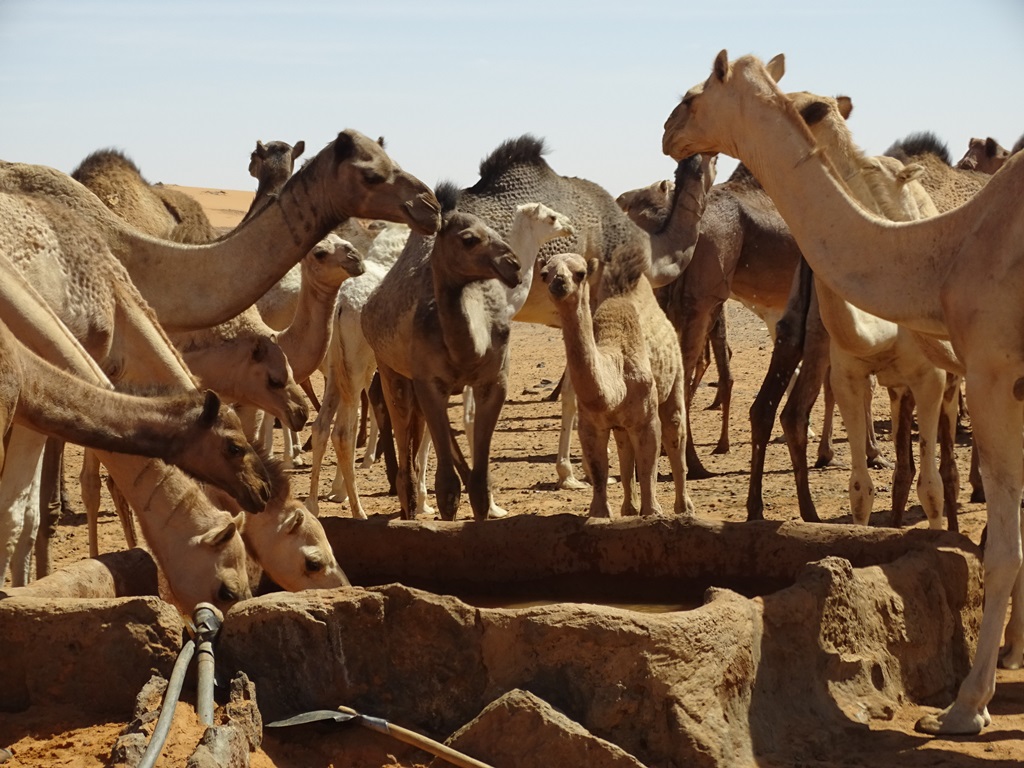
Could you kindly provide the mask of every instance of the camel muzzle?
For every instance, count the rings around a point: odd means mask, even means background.
[[[433,235],[440,229],[441,221],[441,214],[440,205],[433,193],[428,191],[418,195],[410,201],[406,202],[404,206],[407,212],[411,229],[422,235]]]

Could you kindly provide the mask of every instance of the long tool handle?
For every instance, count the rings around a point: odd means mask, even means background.
[[[392,724],[385,720],[360,714],[348,707],[340,706],[337,711],[355,715],[359,723],[370,729],[393,737],[398,740],[424,750],[460,768],[494,768],[489,765],[457,751],[443,744],[406,728]]]

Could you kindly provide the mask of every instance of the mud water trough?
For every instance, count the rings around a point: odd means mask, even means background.
[[[253,684],[263,723],[341,704],[416,730],[495,766],[740,766],[764,757],[783,764],[826,748],[834,736],[887,717],[906,702],[948,704],[969,666],[981,613],[980,564],[976,547],[958,534],[795,523],[687,523],[669,518],[598,521],[571,515],[521,516],[479,524],[324,518],[335,552],[357,588],[267,595],[239,604],[226,615],[217,643],[218,676],[226,680],[241,669]],[[167,678],[181,644],[182,618],[156,598],[132,596],[156,593],[150,561],[137,551],[108,558],[98,586],[88,587],[83,571],[14,591],[0,602],[0,712],[47,704],[81,702],[130,720],[137,694],[155,672]],[[321,724],[265,732],[263,741],[294,739],[338,750],[337,731]]]

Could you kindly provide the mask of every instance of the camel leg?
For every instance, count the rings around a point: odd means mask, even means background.
[[[474,517],[478,520],[503,518],[509,513],[495,503],[490,483],[490,452],[492,439],[502,408],[507,396],[507,374],[503,372],[496,381],[470,389],[473,394],[472,399],[477,403],[475,423],[473,430],[474,441],[471,454],[474,458],[467,488]]]
[[[940,471],[943,487],[943,499],[944,512],[949,530],[958,532],[958,502],[960,490],[960,482],[955,453],[955,446],[961,377],[948,372],[939,423]]]
[[[721,304],[699,304],[684,293],[677,313],[672,313],[678,317],[677,329],[680,334],[680,344],[683,357],[685,390],[685,405],[688,415],[700,378],[698,374],[698,362],[703,360],[703,352],[716,315],[721,312]],[[696,449],[687,414],[685,449],[687,475],[688,479],[706,479],[714,475],[705,468]]]
[[[321,401],[318,399],[310,378],[307,378],[298,384],[300,386],[309,399],[315,410],[319,411],[321,407]]]
[[[375,372],[366,394],[377,421],[379,432],[378,443],[385,462],[386,475],[389,481],[389,495],[397,495],[396,483],[397,469],[397,460],[391,418],[390,413],[386,405],[379,372]]]
[[[412,480],[414,468],[411,464],[414,456],[413,444],[416,439],[416,419],[413,412],[415,408],[413,387],[410,381],[385,366],[380,366],[382,392],[390,417],[391,427],[393,431],[397,463],[395,485],[400,505],[402,519],[413,519],[415,510],[415,494]]]
[[[599,427],[581,413],[578,428],[582,452],[591,473],[592,497],[588,514],[592,517],[611,518],[607,492],[609,463],[608,458],[609,429]]]
[[[896,459],[892,485],[892,509],[891,526],[901,527],[915,470],[912,446],[912,429],[914,398],[909,389],[901,387],[890,389],[890,406],[893,442],[896,454]]]
[[[1010,616],[1005,629],[1003,646],[1000,651],[999,660],[999,666],[1005,669],[1020,669],[1024,664],[1024,566],[1018,573],[1013,589],[1010,604]]]
[[[343,402],[338,410],[337,421],[331,436],[337,458],[336,472],[329,500],[340,501],[347,497],[349,501],[352,517],[358,519],[366,519],[367,517],[361,503],[356,485],[355,466],[355,448],[358,425],[359,409],[354,397],[351,402]],[[327,398],[325,393],[325,404]]]
[[[818,312],[816,299],[812,293],[811,306],[808,311],[801,365],[789,397],[780,417],[794,471],[801,519],[808,522],[820,521],[810,494],[807,455],[808,429],[811,410],[821,390],[829,362],[829,339]]]
[[[732,350],[728,341],[726,314],[723,306],[719,312],[719,317],[712,329],[710,337],[719,377],[715,399],[709,408],[720,408],[722,417],[721,428],[718,442],[712,452],[714,455],[727,454],[730,449],[729,422],[731,407],[731,400],[734,383],[731,367]]]
[[[469,454],[466,458],[472,463],[475,448],[474,439],[474,426],[476,419],[476,402],[473,388],[466,385],[463,389],[463,421],[464,431],[469,449]]]
[[[763,479],[765,457],[778,407],[800,362],[803,351],[808,309],[812,292],[813,276],[806,262],[802,262],[796,273],[786,311],[776,325],[773,349],[768,370],[749,412],[751,427],[751,467],[746,506],[748,520],[764,520]]]
[[[420,441],[416,456],[416,471],[415,475],[416,489],[416,516],[433,516],[436,512],[435,508],[427,503],[428,491],[426,482],[430,452],[432,440],[427,432]]]
[[[306,508],[315,516],[319,516],[319,481],[321,468],[332,426],[340,405],[340,395],[333,366],[329,364],[325,381],[323,399],[311,429],[310,490],[305,503]],[[340,469],[340,458],[336,457]]]
[[[86,513],[90,557],[94,558],[99,555],[98,544],[98,520],[100,505],[100,463],[98,458],[92,450],[86,449],[83,455],[83,461],[80,473],[80,482],[81,494]]]
[[[976,444],[972,441],[971,458],[969,473],[969,481],[972,487],[972,492],[970,498],[971,503],[983,503],[986,501],[977,448]]]
[[[128,548],[136,547],[138,542],[132,508],[117,486],[112,477],[108,475],[106,482],[106,486],[121,524],[122,529]]]
[[[440,516],[444,520],[455,520],[462,494],[462,483],[455,468],[455,460],[450,433],[451,429],[447,412],[448,393],[440,390],[431,382],[413,380],[414,399],[418,404],[418,409],[425,421],[433,443],[436,461],[434,490]],[[398,433],[396,424],[396,441]]]
[[[367,422],[368,426],[367,435],[364,443],[365,449],[363,459],[361,464],[361,468],[366,469],[373,465],[377,457],[377,451],[380,434],[379,430],[378,421],[372,408],[370,408],[365,389],[361,394],[361,412],[360,416],[361,420]]]
[[[674,501],[673,510],[676,515],[692,516],[694,512],[694,505],[688,493],[686,484],[687,478],[685,459],[686,431],[688,427],[687,419],[683,416],[684,400],[678,397],[668,397],[659,406],[659,415],[661,445],[669,460],[674,486]]]
[[[631,437],[637,441],[632,445],[641,499],[640,514],[644,516],[664,514],[657,497],[657,466],[661,443],[661,427],[659,417],[655,413],[652,419],[641,427],[637,434]]]
[[[851,466],[849,485],[849,499],[853,522],[860,525],[869,525],[874,501],[874,487],[867,465],[866,453],[856,447],[865,445],[867,428],[863,406],[864,391],[867,387],[867,378],[864,371],[847,359],[847,355],[833,347],[830,376],[832,387],[846,431],[850,448]]]
[[[1024,426],[1024,412],[1019,401],[1013,395],[1017,373],[1000,365],[981,370],[973,369],[968,362],[968,394],[974,438],[978,446],[983,483],[988,501],[988,533],[984,556],[985,601],[974,661],[953,703],[941,712],[923,717],[917,724],[918,730],[936,734],[974,734],[992,722],[987,707],[995,691],[997,659],[1011,593],[1018,581],[1022,563],[1021,499],[1024,488],[1024,466],[1021,459],[1021,437]]]
[[[637,470],[636,455],[638,448],[633,442],[633,437],[624,428],[612,428],[611,433],[616,445],[619,467],[620,480],[623,491],[623,500],[620,509],[620,516],[625,517],[635,516],[639,513],[634,501],[634,479]],[[641,477],[639,485],[643,488],[645,479]],[[641,509],[643,509],[643,501],[641,501]]]
[[[574,477],[570,454],[572,434],[576,426],[577,418],[577,409],[575,393],[570,376],[564,375],[562,380],[561,405],[561,424],[559,437],[558,454],[556,458],[556,470],[558,477],[557,487],[563,489],[578,490],[586,487],[586,483],[580,481]]]
[[[12,587],[23,586],[28,583],[35,540],[38,531],[41,467],[46,437],[24,427],[15,426],[10,430],[0,487],[0,510],[4,510],[4,530],[0,531],[3,536],[4,547],[0,554],[0,579],[10,565]]]
[[[936,448],[938,441],[940,416],[942,412],[946,382],[945,372],[935,368],[929,368],[926,372],[916,377],[912,386],[918,412],[920,468],[917,487],[918,497],[927,517],[930,528],[940,530],[944,528],[943,519],[943,505],[944,497],[943,484],[937,464]]]
[[[43,463],[41,473],[41,494],[39,516],[39,530],[35,544],[36,577],[40,578],[50,574],[49,543],[55,531],[55,524],[60,512],[61,500],[61,481],[63,465],[62,461],[64,444],[62,440],[50,437],[45,443]]]

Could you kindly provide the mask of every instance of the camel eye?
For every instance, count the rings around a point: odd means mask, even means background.
[[[363,175],[366,183],[370,185],[377,185],[386,181],[386,176],[378,171],[372,170],[366,170]]]
[[[246,452],[243,446],[237,442],[232,441],[227,444],[227,454],[232,457],[237,457],[242,455]]]
[[[315,559],[307,557],[305,560],[305,568],[308,573],[315,573],[320,571],[324,568],[323,563]]]
[[[268,384],[269,388],[274,389],[283,389],[285,386],[285,381],[276,378],[268,375]]]
[[[237,593],[225,584],[222,584],[218,592],[218,599],[224,602],[237,602],[238,598]]]
[[[477,245],[481,242],[481,239],[472,233],[470,232],[464,232],[461,236],[462,242],[467,248],[471,248]]]

